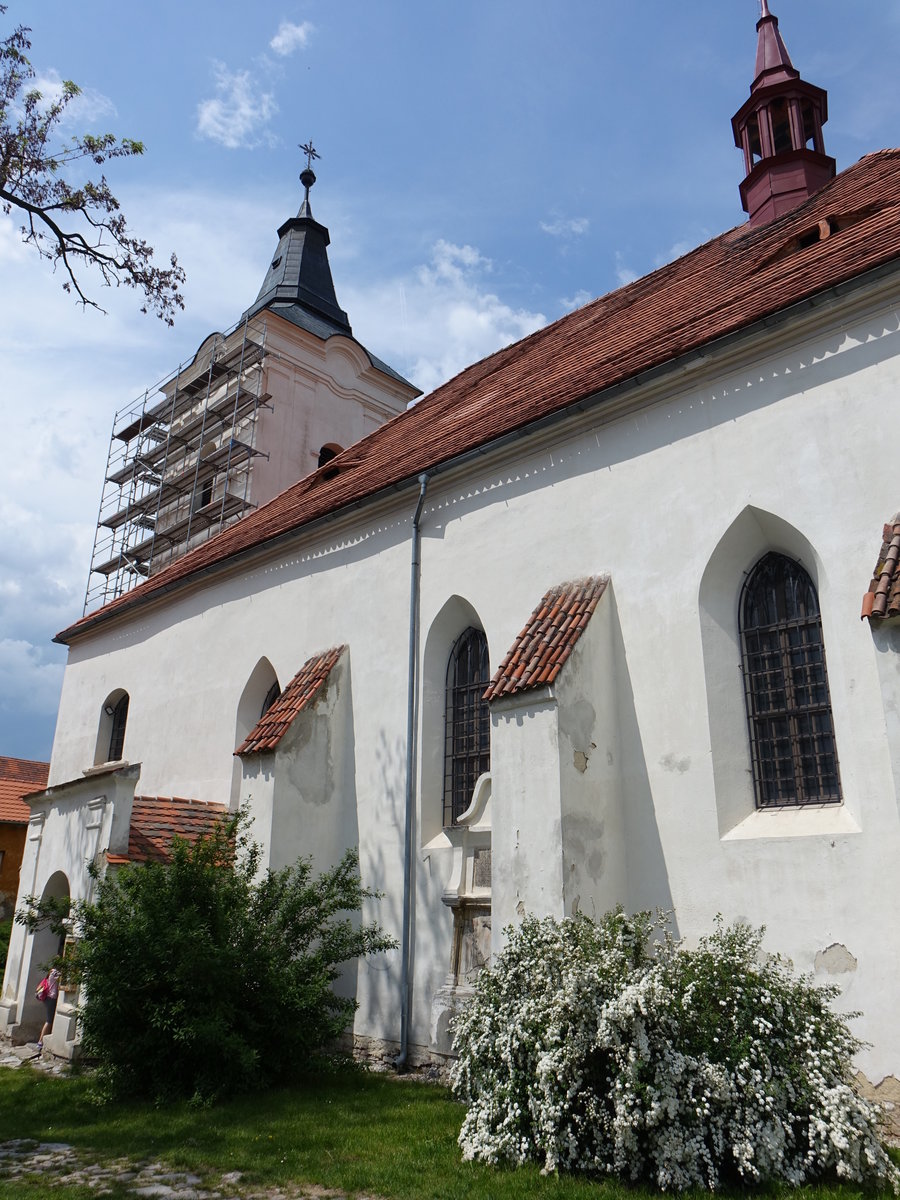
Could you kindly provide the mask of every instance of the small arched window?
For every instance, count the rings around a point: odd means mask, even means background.
[[[458,638],[451,651],[446,678],[444,820],[445,828],[454,825],[471,802],[475,784],[480,775],[490,770],[490,717],[488,705],[483,696],[489,682],[489,669],[487,639],[483,631],[470,627]]]
[[[103,715],[109,723],[109,741],[107,747],[106,762],[119,762],[125,747],[125,729],[128,719],[128,694],[124,690],[116,701],[112,695],[103,707]]]
[[[756,564],[745,582],[740,603],[740,625],[744,682],[756,800],[758,808],[841,802],[840,782],[818,599],[812,579],[802,566],[781,554],[769,553]]]

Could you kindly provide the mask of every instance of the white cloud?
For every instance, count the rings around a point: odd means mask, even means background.
[[[58,704],[64,667],[65,651],[60,647],[37,647],[26,641],[3,638],[0,642],[0,715],[2,719],[4,742],[0,747],[0,752],[15,757],[42,757],[49,755],[50,733]],[[41,729],[41,733],[34,737],[35,729]]]
[[[541,230],[551,236],[568,238],[585,234],[588,230],[590,225],[589,219],[585,217],[567,218],[557,217],[551,222],[540,222]]]
[[[620,286],[624,286],[634,281],[639,277],[639,273],[630,266],[625,263],[624,257],[621,252],[616,251],[615,256],[615,273],[617,281]]]
[[[140,188],[118,192],[130,225],[161,252],[175,248],[188,273],[186,312],[178,316],[173,330],[139,312],[139,298],[131,289],[103,289],[95,275],[85,271],[82,280],[89,295],[108,309],[108,315],[81,309],[60,289],[61,279],[20,242],[13,219],[0,217],[0,255],[4,284],[0,292],[0,359],[3,363],[4,469],[0,474],[0,733],[0,754],[42,758],[48,755],[65,651],[50,639],[81,615],[113,414],[190,356],[210,330],[231,326],[259,289],[284,211],[266,198]]]
[[[561,301],[564,311],[568,312],[584,306],[591,301],[594,297],[591,292],[581,288],[573,297],[563,297]]]
[[[200,102],[197,109],[197,132],[201,136],[217,142],[229,149],[250,148],[273,138],[265,127],[278,110],[273,94],[259,90],[258,83],[247,70],[231,71],[222,62],[215,62],[213,66],[217,95]]]
[[[174,247],[187,272],[186,309],[172,330],[139,313],[139,298],[129,289],[104,290],[89,272],[83,281],[110,315],[79,309],[37,257],[19,244],[12,220],[0,221],[4,286],[0,291],[0,360],[3,366],[5,468],[0,480],[0,753],[36,758],[47,755],[64,651],[50,639],[81,615],[113,414],[192,355],[209,331],[231,327],[258,292],[285,213],[283,204],[259,193],[232,194],[140,187],[119,194],[130,225],[164,254]],[[506,303],[491,262],[474,247],[439,240],[425,262],[374,282],[366,278],[363,251],[344,257],[337,281],[338,296],[363,344],[428,391],[474,361],[544,325],[545,315]],[[334,205],[331,225],[342,228],[337,244],[345,251],[353,239],[354,220]]]
[[[13,217],[0,213],[0,263],[17,263],[23,261],[32,252],[24,245],[20,231],[22,220],[13,220]]]
[[[654,267],[659,268],[682,257],[704,241],[708,239],[708,234],[704,230],[698,242],[685,239],[675,242],[667,249],[658,254],[654,260]]]
[[[440,240],[434,245],[430,261],[392,281],[342,290],[342,299],[350,314],[357,337],[427,393],[475,361],[545,325],[545,314],[511,307],[485,285],[484,277],[492,271],[492,264],[473,247]]]
[[[89,124],[101,118],[113,117],[117,115],[117,109],[110,98],[92,88],[84,88],[67,105],[60,122],[61,126]],[[63,79],[56,70],[51,68],[34,78],[27,89],[40,91],[44,105],[59,101],[63,92]]]
[[[271,40],[268,46],[278,55],[284,57],[291,55],[297,50],[305,48],[314,29],[313,25],[307,21],[297,24],[286,21],[282,21],[275,36]]]

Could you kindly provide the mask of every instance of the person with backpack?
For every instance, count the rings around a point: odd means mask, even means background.
[[[46,1019],[41,1030],[37,1044],[38,1052],[42,1052],[44,1037],[51,1031],[54,1020],[58,999],[60,979],[60,973],[57,967],[52,967],[46,978],[39,983],[36,994],[38,999],[44,1003],[46,1011]]]

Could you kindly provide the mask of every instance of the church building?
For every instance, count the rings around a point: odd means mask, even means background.
[[[443,1060],[451,1051],[449,1023],[509,926],[524,916],[666,908],[678,935],[693,943],[721,916],[767,926],[765,944],[823,983],[836,983],[865,1048],[857,1065],[881,1098],[900,1099],[900,929],[900,484],[890,438],[900,424],[900,149],[872,153],[839,174],[826,151],[827,93],[802,78],[764,1],[751,93],[732,121],[743,160],[744,224],[472,366],[408,409],[415,389],[355,342],[327,272],[327,234],[305,205],[283,228],[259,298],[230,334],[201,347],[195,360],[118,428],[125,452],[105,531],[133,530],[121,557],[95,555],[94,575],[116,585],[57,638],[69,651],[47,789],[32,795],[20,895],[89,895],[88,861],[115,866],[164,855],[173,832],[195,836],[222,812],[247,805],[267,863],[278,868],[304,854],[324,868],[358,845],[363,882],[384,894],[368,911],[398,939],[397,950],[350,966],[343,983],[359,1001],[352,1035],[359,1050],[403,1063]],[[54,946],[16,926],[0,1000],[0,1032],[24,1042],[41,1021],[33,989]],[[75,996],[63,995],[46,1049],[68,1057],[76,1048]],[[260,316],[267,326],[262,358],[244,368],[234,354]],[[254,397],[254,430],[217,420],[247,392]],[[246,494],[229,474],[240,455],[252,464]],[[283,474],[264,479],[283,442]],[[313,259],[295,250],[317,238]]]

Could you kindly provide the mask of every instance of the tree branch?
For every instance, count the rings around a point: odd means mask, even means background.
[[[170,326],[176,310],[185,308],[180,288],[186,278],[173,253],[166,268],[153,264],[153,247],[130,234],[120,207],[105,178],[74,183],[66,179],[61,170],[88,159],[99,166],[113,158],[141,156],[144,144],[109,133],[76,137],[55,149],[50,148],[66,108],[81,91],[72,81],[64,81],[61,96],[44,106],[42,94],[31,85],[36,75],[26,53],[30,49],[29,30],[20,25],[0,43],[0,209],[9,216],[16,209],[27,219],[20,229],[24,243],[34,246],[39,256],[64,267],[66,292],[74,290],[80,304],[104,311],[84,290],[77,275],[81,268],[97,267],[104,287],[126,285],[143,293],[142,312],[152,310]],[[62,215],[82,221],[95,238],[59,222]],[[7,8],[0,3],[0,16]]]

